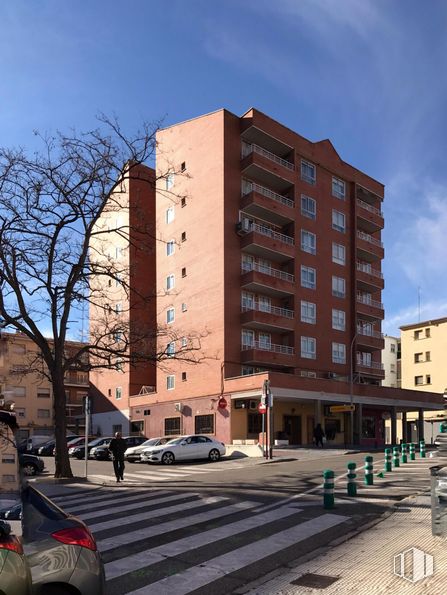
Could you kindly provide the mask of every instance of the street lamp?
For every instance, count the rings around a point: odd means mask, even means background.
[[[353,348],[356,337],[357,339],[358,332],[356,332],[351,342],[350,347],[350,446],[352,446],[354,442],[354,422],[353,401]]]

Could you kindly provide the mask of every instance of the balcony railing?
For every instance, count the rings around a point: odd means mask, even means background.
[[[365,263],[361,261],[357,261],[356,266],[357,264],[357,270],[371,275],[381,279],[383,279],[383,273],[373,268],[372,267],[369,263]]]
[[[370,235],[366,233],[361,231],[357,231],[357,237],[360,239],[379,247],[383,247],[383,243]]]
[[[294,171],[296,167],[292,163],[261,147],[255,144],[243,142],[242,145],[242,158],[244,158],[253,152],[261,155],[266,158],[287,168],[292,171]]]
[[[357,365],[362,367],[371,368],[369,369],[383,370],[384,368],[383,364],[379,362],[367,361],[362,360],[362,359],[357,356]]]
[[[259,264],[255,262],[253,263],[242,263],[241,267],[243,274],[247,272],[254,271],[258,272],[286,281],[293,283],[295,279],[294,275],[281,270],[272,268],[265,265]]]
[[[383,217],[383,215],[382,211],[374,207],[360,199],[357,199],[357,205],[368,211],[381,217]]]
[[[357,294],[357,301],[366,305],[369,305],[376,308],[384,310],[383,303],[382,303],[378,301],[374,300],[368,296],[360,294]]]
[[[267,313],[292,319],[294,318],[294,311],[289,309],[284,308],[258,302],[246,302],[242,304],[242,312],[253,311],[253,310]]]
[[[243,229],[248,232],[250,231],[254,231],[263,235],[293,246],[294,244],[294,239],[291,237],[281,233],[275,231],[271,228],[265,225],[261,225],[257,223],[252,222],[248,219],[243,219]]]
[[[242,351],[250,350],[254,349],[271,352],[285,354],[290,355],[294,355],[294,348],[289,346],[268,343],[260,341],[254,341],[249,344],[242,344]]]
[[[379,331],[378,331],[360,326],[358,326],[357,329],[357,334],[359,335],[371,337],[379,339],[383,339],[383,335],[384,334]]]
[[[242,189],[242,195],[244,196],[249,193],[253,191],[258,193],[268,198],[286,206],[294,209],[294,201],[275,192],[265,187],[253,182],[247,180],[243,180]]]

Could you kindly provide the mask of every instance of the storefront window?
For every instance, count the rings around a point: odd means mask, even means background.
[[[362,418],[362,438],[375,438],[376,436],[376,418],[371,416],[367,416]]]

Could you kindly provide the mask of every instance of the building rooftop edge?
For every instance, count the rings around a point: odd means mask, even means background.
[[[398,328],[401,330],[408,330],[417,328],[425,326],[431,326],[447,322],[447,317],[442,317],[442,318],[426,320],[427,321],[423,321],[416,323],[412,323],[407,325],[403,325]]]

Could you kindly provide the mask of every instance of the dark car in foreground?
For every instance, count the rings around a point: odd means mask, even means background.
[[[34,476],[43,471],[45,467],[44,461],[37,456],[25,453],[19,455],[19,465],[22,471],[25,476]]]

